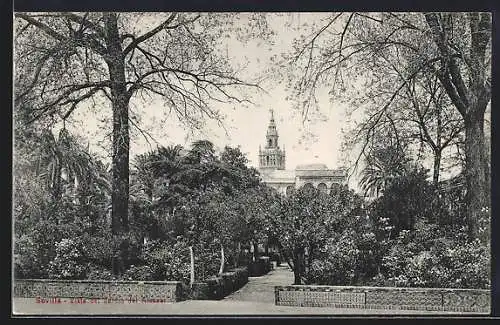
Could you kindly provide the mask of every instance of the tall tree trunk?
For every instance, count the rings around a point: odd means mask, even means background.
[[[440,166],[442,155],[442,120],[441,107],[437,107],[438,111],[437,112],[437,120],[436,141],[436,145],[434,148],[434,158],[433,183],[436,187],[438,185],[440,172]]]
[[[258,248],[258,244],[257,242],[253,242],[253,251],[254,261],[258,259],[259,255]]]
[[[55,174],[54,178],[52,191],[54,202],[60,202],[62,195],[62,168],[61,164],[62,160],[59,153],[57,159],[59,160],[56,164],[55,170]]]
[[[221,253],[221,258],[220,263],[219,274],[223,273],[224,271],[224,260],[225,262],[224,248],[222,242],[220,245]]]
[[[467,221],[470,238],[477,238],[478,232],[478,221],[483,208],[489,207],[489,189],[487,176],[489,173],[487,170],[488,166],[485,155],[486,154],[484,132],[484,122],[481,116],[478,117],[473,115],[465,118],[465,140],[466,162],[466,169],[465,173],[467,188],[466,199]]]
[[[190,286],[192,287],[195,280],[195,272],[194,257],[193,246],[189,246],[190,258]]]
[[[314,257],[313,254],[314,248],[315,250],[315,245],[311,245],[308,252],[307,267],[307,271],[309,272]]]
[[[293,258],[292,256],[293,263],[294,281],[294,285],[300,285],[301,283],[301,267],[300,254],[298,250],[296,248],[293,252]]]
[[[440,171],[441,155],[442,157],[441,150],[439,149],[434,152],[433,174],[433,183],[436,187],[437,186],[439,182]]]
[[[241,258],[241,244],[238,240],[237,245],[237,253],[235,255],[234,264],[234,268],[237,268],[239,266],[239,262]]]
[[[128,114],[129,96],[126,89],[125,70],[124,60],[117,23],[117,16],[113,13],[105,13],[106,43],[109,56],[107,62],[111,83],[111,87],[113,118],[113,145],[112,168],[112,210],[111,214],[112,224],[112,234],[116,239],[123,232],[128,232],[129,228],[128,221],[129,181],[129,133]],[[122,271],[113,269],[114,275],[118,274]]]
[[[284,257],[287,263],[291,270],[292,270],[294,269],[293,260],[292,263],[290,263],[290,259],[288,255],[286,254],[284,254]]]
[[[466,198],[466,216],[470,238],[477,238],[478,232],[478,221],[483,209],[490,206],[490,193],[489,174],[484,135],[484,114],[491,97],[491,88],[486,71],[490,69],[488,44],[491,40],[491,13],[469,12],[466,17],[470,30],[471,40],[466,67],[469,81],[467,86],[464,80],[462,71],[455,58],[451,55],[454,51],[449,44],[449,31],[453,29],[451,16],[434,13],[424,13],[425,17],[440,53],[444,59],[441,63],[441,69],[438,76],[449,97],[464,119],[465,129],[465,146],[466,164],[465,173],[467,189]]]

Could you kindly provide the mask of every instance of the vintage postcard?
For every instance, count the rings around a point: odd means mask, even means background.
[[[487,12],[293,12],[14,12],[13,189],[12,316],[91,315],[262,315],[489,315],[491,307],[490,228],[490,143],[492,15]]]

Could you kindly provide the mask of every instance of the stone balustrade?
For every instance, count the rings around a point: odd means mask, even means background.
[[[24,279],[22,280],[14,280],[14,297],[31,298],[39,297],[46,298],[73,298],[108,299],[116,301],[132,300],[156,300],[164,302],[175,302],[185,299],[186,291],[181,282],[177,281],[118,281],[96,280],[68,280],[46,279]]]
[[[295,285],[291,286],[275,286],[275,304],[285,306],[324,307],[349,308],[378,309],[423,310],[437,311],[468,312],[490,313],[491,296],[489,290],[469,289],[425,288],[368,287]]]

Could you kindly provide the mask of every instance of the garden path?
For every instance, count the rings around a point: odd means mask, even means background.
[[[259,277],[249,277],[249,280],[247,284],[235,292],[225,297],[222,301],[250,301],[271,303],[274,304],[275,300],[274,286],[287,285],[292,285],[294,281],[294,274],[287,264],[281,264],[281,266],[276,267],[267,274]]]

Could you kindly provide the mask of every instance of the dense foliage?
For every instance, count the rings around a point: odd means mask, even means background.
[[[130,231],[121,238],[114,238],[110,231],[108,174],[105,166],[80,145],[78,140],[64,130],[52,141],[44,141],[51,137],[46,133],[33,133],[17,143],[15,171],[15,275],[22,278],[113,279],[112,262],[117,260],[121,280],[190,280],[190,246],[194,254],[196,280],[206,279],[228,269],[247,264],[253,258],[243,249],[271,244],[279,248],[281,256],[294,270],[296,284],[363,285],[486,288],[490,285],[489,234],[488,210],[480,221],[479,238],[471,238],[466,231],[461,176],[437,185],[427,180],[428,172],[415,164],[408,163],[383,182],[381,194],[371,204],[345,186],[335,187],[327,194],[313,188],[301,188],[285,198],[260,182],[256,169],[248,168],[246,159],[239,149],[226,147],[219,155],[209,141],[194,142],[189,151],[179,146],[158,149],[136,157],[131,180]],[[62,142],[68,148],[64,155],[56,156]],[[50,152],[55,153],[56,158],[48,159]],[[29,150],[37,143],[37,150]]]
[[[345,187],[333,188],[329,195],[322,193],[315,189],[302,189],[290,196],[281,200],[278,216],[271,225],[279,236],[282,252],[295,272],[295,284],[353,285],[425,287],[490,288],[490,257],[488,212],[484,211],[479,238],[471,238],[467,232],[466,221],[462,216],[464,192],[456,189],[461,177],[436,185],[429,181],[427,171],[415,164],[409,164],[386,182],[381,196],[369,203]]]
[[[15,172],[15,274],[21,278],[111,279],[113,267],[120,270],[118,278],[142,280],[190,280],[190,256],[189,247],[193,247],[196,279],[204,279],[217,274],[227,268],[242,265],[250,261],[241,248],[254,244],[263,244],[267,237],[264,231],[264,222],[275,192],[260,183],[257,171],[247,167],[247,160],[238,148],[226,147],[219,155],[208,140],[195,142],[190,150],[177,146],[158,149],[136,157],[131,179],[130,231],[119,238],[112,236],[109,211],[110,197],[108,182],[109,176],[105,166],[80,145],[80,141],[63,129],[56,139],[51,133],[31,134],[29,140],[21,131],[16,150],[17,158]],[[63,139],[67,149],[62,156],[56,153]],[[69,163],[82,168],[65,168]],[[43,158],[54,152],[54,159]],[[37,145],[41,148],[37,151],[30,150]],[[54,141],[43,141],[49,137]]]

